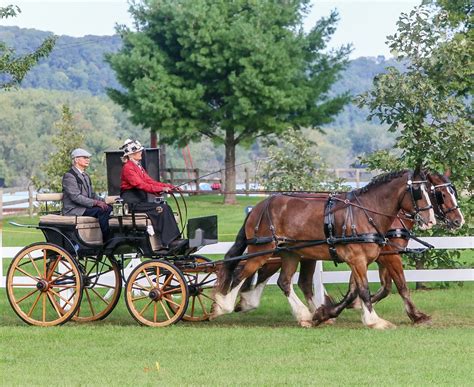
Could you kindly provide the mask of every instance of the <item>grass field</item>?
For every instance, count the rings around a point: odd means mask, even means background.
[[[0,295],[0,385],[47,385],[51,386],[128,385],[172,386],[191,385],[233,386],[238,385],[270,386],[277,385],[423,385],[469,386],[474,378],[474,303],[473,298],[474,283],[452,284],[449,288],[413,292],[413,300],[419,308],[433,317],[432,326],[412,326],[406,315],[400,297],[394,294],[376,306],[377,313],[397,325],[397,329],[380,332],[362,327],[359,311],[345,310],[334,325],[305,329],[296,326],[287,302],[276,286],[266,288],[260,309],[244,314],[232,314],[211,322],[188,323],[182,322],[170,327],[156,329],[138,326],[126,309],[123,296],[114,312],[104,321],[86,324],[70,322],[62,326],[50,328],[29,327],[12,312],[3,288]],[[237,206],[225,207],[220,205],[221,198],[192,198],[189,211],[191,216],[215,213],[219,215],[219,237],[221,241],[232,240],[244,217],[244,208],[258,199],[244,198]],[[21,246],[43,239],[35,230],[13,229],[4,222],[4,246]],[[336,296],[345,291],[345,286],[328,286],[329,292]],[[20,222],[36,224],[37,219],[22,218]],[[32,233],[15,233],[25,230]]]

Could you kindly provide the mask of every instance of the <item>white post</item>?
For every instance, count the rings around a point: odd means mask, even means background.
[[[323,268],[323,262],[319,260],[316,263],[316,265],[313,277],[313,293],[315,298],[316,306],[317,307],[318,307],[324,304],[325,296],[326,292],[324,286],[322,278]]]

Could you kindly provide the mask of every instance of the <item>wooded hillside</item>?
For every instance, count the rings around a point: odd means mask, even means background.
[[[31,176],[41,174],[40,165],[53,150],[50,141],[55,132],[54,123],[60,118],[61,104],[68,103],[76,116],[79,128],[86,136],[86,146],[98,155],[97,165],[104,149],[116,148],[126,137],[135,137],[148,144],[149,132],[131,124],[124,113],[105,96],[106,87],[119,88],[113,72],[104,60],[104,53],[117,52],[121,43],[119,36],[88,36],[81,38],[60,36],[50,57],[43,60],[27,74],[22,84],[22,89],[0,93],[0,177],[5,176],[7,185],[25,184]],[[334,167],[345,167],[357,162],[357,158],[360,154],[391,146],[394,141],[394,135],[389,135],[379,124],[366,122],[367,112],[350,103],[336,118],[334,122],[324,127],[325,135],[310,130],[305,135],[318,143],[319,152],[327,164]],[[384,70],[386,66],[399,66],[393,61],[379,58],[359,58],[352,61],[332,90],[335,95],[348,90],[355,96],[371,87],[373,77]],[[0,27],[0,39],[21,54],[35,49],[50,33],[31,29],[23,29],[16,27]],[[195,166],[203,170],[215,170],[223,167],[224,150],[208,142],[190,145]],[[238,163],[263,156],[266,152],[257,142],[249,149],[238,148]],[[169,166],[181,168],[184,164],[180,149],[168,149]]]

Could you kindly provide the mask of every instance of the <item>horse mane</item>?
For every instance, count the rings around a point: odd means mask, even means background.
[[[353,193],[357,194],[361,194],[366,192],[373,188],[377,187],[382,184],[389,182],[394,179],[399,177],[403,175],[409,171],[408,169],[404,169],[404,170],[393,172],[384,173],[376,176],[365,186],[356,190],[352,191]]]

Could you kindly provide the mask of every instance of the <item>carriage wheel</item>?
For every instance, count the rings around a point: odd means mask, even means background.
[[[97,257],[85,257],[80,259],[80,263],[82,267],[84,275],[83,282],[84,282],[83,297],[79,308],[73,318],[74,321],[83,322],[89,322],[103,319],[109,315],[115,307],[119,299],[121,293],[122,283],[120,268],[114,257],[102,255]]]
[[[210,316],[213,299],[211,293],[216,280],[215,273],[215,268],[209,267],[205,267],[201,268],[197,267],[192,269],[182,269],[182,271],[189,289],[189,298],[188,307],[183,317],[183,320],[195,322],[208,320]],[[212,260],[203,256],[195,256],[195,264],[212,262]],[[174,308],[173,304],[168,305],[172,308]]]
[[[142,324],[154,327],[161,327],[176,323],[181,319],[185,312],[188,304],[188,288],[185,280],[180,270],[173,265],[164,261],[155,260],[142,263],[134,269],[127,280],[125,297],[128,310],[137,321]],[[170,304],[175,307],[169,308]]]
[[[11,262],[6,279],[7,294],[9,301],[16,314],[28,324],[40,326],[52,326],[62,324],[70,320],[76,312],[80,304],[82,295],[82,276],[75,260],[71,255],[60,247],[49,243],[35,243],[21,250]]]

